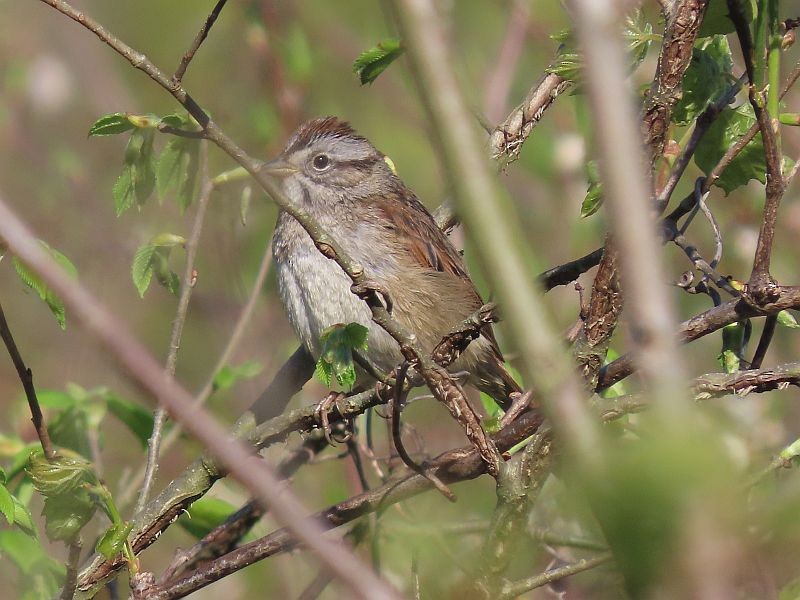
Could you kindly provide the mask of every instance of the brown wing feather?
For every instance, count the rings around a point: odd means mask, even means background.
[[[411,191],[404,187],[370,198],[371,203],[380,210],[384,218],[398,233],[400,239],[404,241],[409,254],[421,267],[451,274],[468,283],[472,296],[471,300],[475,311],[482,305],[483,301],[465,269],[461,255],[451,243],[447,236],[438,226],[430,213]],[[489,341],[496,356],[502,364],[503,358],[491,327],[485,327],[481,333]]]

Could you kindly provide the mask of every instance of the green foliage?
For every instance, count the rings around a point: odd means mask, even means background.
[[[314,63],[311,45],[305,31],[300,27],[294,26],[289,29],[288,33],[283,41],[283,50],[282,54],[285,58],[285,63],[289,76],[296,81],[305,81],[312,73]]]
[[[718,357],[718,361],[726,373],[732,373],[738,371],[740,368],[747,342],[746,329],[746,322],[739,322],[725,326],[722,331],[722,337],[723,341],[721,353]]]
[[[221,524],[232,514],[238,509],[235,506],[223,500],[216,498],[203,497],[193,503],[189,509],[178,519],[178,524],[189,533],[198,539],[203,537],[217,526]]]
[[[65,574],[65,566],[49,556],[39,541],[15,529],[1,529],[0,534],[0,553],[5,561],[15,566],[21,574],[24,580],[24,594],[20,596],[20,600],[50,600],[58,596]]]
[[[585,218],[596,213],[603,204],[602,185],[600,180],[598,167],[596,161],[588,161],[586,165],[586,175],[589,183],[586,195],[582,203],[580,214],[581,218]]]
[[[131,135],[125,151],[123,169],[112,189],[112,195],[118,216],[135,205],[142,206],[150,196],[155,186],[156,174],[155,155],[153,151],[154,131],[150,129],[136,129]]]
[[[102,117],[95,122],[90,129],[88,135],[90,136],[106,136],[119,134],[135,128],[135,125],[131,122],[126,113],[114,113]]]
[[[627,43],[631,64],[631,71],[635,70],[644,60],[654,39],[659,38],[653,32],[652,24],[646,21],[641,11],[637,9],[626,18],[623,36]],[[556,74],[567,80],[578,83],[580,79],[580,72],[583,67],[583,62],[577,48],[577,44],[572,30],[566,29],[549,36],[559,44],[556,60],[546,69],[548,73]]]
[[[756,121],[750,103],[745,103],[735,109],[727,109],[722,112],[699,142],[694,157],[697,165],[707,176],[728,149],[739,140]],[[766,178],[766,164],[761,136],[759,132],[755,137],[727,167],[715,184],[728,194],[735,189],[746,184],[753,178],[765,184]]]
[[[387,38],[378,43],[377,45],[361,53],[356,59],[353,64],[353,72],[357,74],[362,85],[371,84],[393,62],[403,54],[405,50],[401,40],[394,38]]]
[[[731,84],[733,64],[731,52],[727,37],[720,35],[701,40],[694,48],[691,62],[684,77],[682,97],[675,106],[672,115],[673,122],[682,125],[686,125],[695,119],[711,103],[715,101],[725,93]]]
[[[359,323],[336,324],[326,329],[319,338],[323,348],[316,364],[315,375],[329,388],[334,378],[343,389],[351,389],[356,379],[355,365],[353,358],[353,350],[367,350],[367,341],[368,329]]]
[[[47,304],[62,330],[66,328],[66,321],[65,308],[62,301],[47,285],[43,280],[18,258],[14,257],[12,261],[17,274],[24,284],[36,292],[43,301]],[[38,240],[43,247],[67,274],[74,279],[77,279],[77,270],[71,261],[60,252],[49,246],[46,242]]]
[[[105,558],[110,560],[122,552],[128,537],[133,527],[132,523],[120,521],[112,524],[99,539],[95,547],[96,551],[104,556]]]
[[[111,392],[106,392],[105,399],[107,403],[108,411],[116,417],[135,435],[144,449],[146,447],[153,428],[153,415],[151,411],[134,402],[122,398]]]
[[[168,261],[172,250],[175,246],[183,246],[186,242],[185,238],[172,233],[163,233],[156,236],[147,244],[137,249],[132,263],[131,272],[133,282],[141,298],[149,287],[153,274],[158,282],[172,293],[177,295],[180,283],[177,275],[169,267]]]
[[[183,137],[175,137],[166,143],[157,160],[156,173],[157,190],[160,201],[162,200],[170,189],[177,189],[176,198],[181,213],[190,206],[196,196],[197,185],[199,172],[199,145],[197,140]],[[187,129],[191,127],[192,122],[188,116],[170,115],[163,118],[161,122],[165,122],[178,129]]]
[[[255,360],[250,360],[236,366],[227,365],[221,368],[214,378],[213,383],[213,387],[214,391],[222,391],[232,388],[239,380],[253,378],[263,371],[263,364]]]
[[[699,37],[705,37],[713,35],[730,33],[736,30],[733,22],[729,16],[729,12],[726,0],[711,0],[708,4],[699,32]],[[758,13],[758,8],[756,0],[737,0],[748,22],[752,22]]]
[[[795,328],[800,328],[800,323],[799,325],[794,315],[790,311],[786,310],[781,310],[777,315],[777,323],[785,327],[794,329]]]

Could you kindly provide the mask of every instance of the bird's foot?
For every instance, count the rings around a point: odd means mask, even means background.
[[[346,443],[352,436],[352,432],[349,428],[345,428],[342,432],[338,432],[335,436],[331,426],[329,416],[334,409],[343,417],[344,412],[337,402],[345,398],[344,393],[332,391],[316,405],[313,416],[322,430],[326,440],[332,446],[338,443]]]

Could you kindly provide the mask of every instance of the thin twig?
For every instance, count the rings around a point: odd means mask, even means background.
[[[589,559],[583,559],[561,567],[547,571],[539,575],[518,581],[509,583],[504,587],[502,592],[498,597],[499,600],[511,600],[530,590],[547,585],[567,577],[596,567],[609,562],[613,561],[613,555],[609,554],[603,554]]]
[[[175,373],[183,329],[187,317],[189,304],[197,278],[195,266],[198,249],[207,210],[213,189],[213,185],[208,178],[207,165],[207,146],[202,143],[200,155],[200,173],[202,185],[196,204],[196,210],[190,235],[185,245],[186,259],[175,316],[173,322],[165,368],[165,372],[172,378]],[[148,450],[145,471],[134,512],[139,512],[145,505],[153,484],[158,465],[162,432],[167,418],[165,409],[160,406],[154,412],[153,430],[148,441]]]
[[[397,594],[389,585],[374,574],[369,567],[338,542],[324,537],[318,524],[308,519],[300,501],[280,484],[280,480],[266,463],[255,456],[249,448],[240,442],[234,442],[226,430],[204,410],[194,407],[194,397],[174,380],[166,375],[155,359],[121,322],[82,285],[65,274],[39,243],[37,238],[0,197],[0,236],[12,252],[27,264],[57,293],[85,327],[108,351],[135,382],[155,398],[205,446],[253,496],[270,506],[275,517],[289,527],[314,551],[316,556],[350,588],[355,595],[365,598],[398,598]],[[64,3],[53,1],[60,6]]]
[[[204,24],[196,36],[187,52],[183,56],[179,65],[172,77],[176,83],[180,83],[189,65],[195,54],[207,36],[227,1],[228,0],[219,0],[207,18]]]
[[[766,317],[760,339],[752,360],[750,364],[750,369],[760,369],[768,349],[773,337],[777,322],[777,315],[770,315]]]
[[[60,600],[72,600],[75,594],[80,556],[82,548],[82,539],[78,537],[68,544],[68,557],[66,563],[66,574],[63,588],[60,596]]]
[[[573,261],[552,268],[540,274],[538,278],[546,292],[560,285],[566,285],[574,281],[582,274],[594,267],[598,265],[604,253],[604,248],[600,248],[588,254]]]
[[[33,375],[31,369],[26,366],[13,338],[1,304],[0,307],[0,336],[3,340],[16,370],[25,392],[31,414],[31,418],[45,456],[49,462],[55,457],[56,453],[48,432],[38,400],[33,382]]]

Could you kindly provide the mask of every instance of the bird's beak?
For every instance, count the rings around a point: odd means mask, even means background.
[[[263,164],[261,169],[269,175],[278,178],[283,178],[295,173],[299,170],[283,158],[279,157]]]

